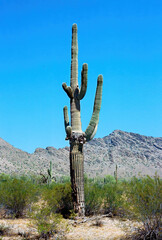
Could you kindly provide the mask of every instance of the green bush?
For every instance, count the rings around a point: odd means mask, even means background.
[[[32,218],[34,223],[37,228],[39,235],[40,238],[43,239],[50,239],[50,237],[55,235],[56,239],[62,239],[62,238],[64,234],[67,229],[67,225],[64,220],[62,216],[62,215],[51,212],[51,210],[48,205],[47,207],[42,206],[41,208],[39,207],[37,207],[33,208],[33,211],[31,215]]]
[[[73,208],[71,193],[72,192],[70,183],[54,183],[50,185],[50,187],[45,189],[43,193],[43,199],[47,204],[53,213],[59,213],[63,215],[65,217],[69,217]]]
[[[157,175],[153,178],[152,178],[148,176],[147,177],[139,179],[134,177],[130,182],[127,194],[127,198],[131,206],[130,211],[134,213],[134,216],[138,219],[143,222],[143,229],[141,230],[141,234],[144,234],[148,236],[147,240],[148,239],[160,239],[159,237],[161,218],[162,210],[161,206],[162,196],[162,181]],[[148,237],[152,235],[155,238],[150,238]]]
[[[2,173],[1,175],[0,173],[0,185],[2,182],[6,182],[10,177],[7,175]]]
[[[70,176],[62,176],[58,178],[57,181],[57,182],[62,183],[70,183]]]
[[[103,200],[103,193],[102,188],[98,183],[94,183],[90,182],[87,181],[85,184],[85,214],[88,215],[96,214],[100,211]]]
[[[30,206],[31,203],[36,200],[36,194],[37,190],[35,186],[36,185],[33,185],[31,181],[21,178],[13,177],[9,177],[4,180],[3,178],[3,181],[0,181],[0,203],[10,214],[11,215],[17,218],[22,216],[25,209]]]
[[[113,183],[115,183],[115,178],[114,177],[110,175],[106,175],[104,178],[104,184]]]
[[[114,215],[118,215],[122,213],[123,215],[124,209],[124,196],[123,198],[124,189],[122,183],[120,182],[117,183],[113,181],[109,181],[108,183],[104,185],[103,189],[104,195],[104,209],[105,213],[110,213],[110,212]]]

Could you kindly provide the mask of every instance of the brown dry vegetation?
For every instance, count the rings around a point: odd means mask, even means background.
[[[135,231],[141,224],[139,223],[128,220],[124,221],[120,219],[116,218],[110,218],[106,217],[99,219],[102,223],[102,227],[95,226],[96,224],[97,217],[95,218],[84,218],[88,221],[84,222],[81,220],[65,220],[68,225],[68,230],[62,238],[62,239],[71,240],[107,240],[105,239],[112,240],[118,240],[123,238],[127,235],[129,235]],[[0,219],[0,226],[3,225],[7,227],[8,227],[8,232],[1,238],[4,240],[34,239],[38,239],[38,233],[36,229],[32,223],[30,219]],[[52,237],[50,238],[52,239],[56,239],[56,236]]]

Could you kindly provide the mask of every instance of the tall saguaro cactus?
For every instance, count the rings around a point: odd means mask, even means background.
[[[97,130],[99,119],[99,115],[101,104],[103,79],[102,75],[99,75],[97,81],[97,86],[95,99],[94,104],[93,113],[89,124],[85,132],[83,132],[81,127],[80,108],[80,100],[85,96],[87,88],[87,80],[88,64],[83,64],[81,75],[81,86],[79,89],[78,82],[78,50],[77,29],[77,25],[73,23],[72,30],[72,36],[71,59],[71,75],[70,86],[67,86],[66,83],[63,83],[62,86],[65,91],[70,99],[71,126],[70,126],[67,106],[64,107],[64,120],[66,135],[66,140],[69,140],[70,144],[70,170],[72,190],[72,195],[74,207],[75,212],[80,216],[84,216],[85,212],[84,195],[84,167],[83,144],[86,142],[90,141],[94,136]]]

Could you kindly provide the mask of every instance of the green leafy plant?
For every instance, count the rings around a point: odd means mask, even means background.
[[[110,182],[106,184],[105,184],[103,188],[104,196],[104,207],[105,213],[110,213],[110,212],[114,215],[119,215],[121,211],[122,213],[123,211],[123,206],[124,200],[123,195],[124,189],[122,183]]]
[[[73,208],[73,206],[71,194],[71,187],[70,183],[55,183],[51,185],[50,188],[46,188],[43,193],[43,199],[47,204],[53,213],[59,213],[63,215],[65,217],[69,217]]]
[[[104,178],[104,184],[111,183],[115,183],[115,181],[114,177],[110,175],[106,175]]]
[[[33,185],[31,181],[15,177],[10,177],[4,181],[0,182],[0,203],[12,216],[17,218],[22,216],[25,209],[29,207],[32,202],[36,201],[36,196],[37,190],[35,186],[36,185]]]
[[[58,239],[62,239],[63,236],[67,229],[67,225],[64,220],[61,214],[59,214],[53,213],[49,207],[50,206],[45,206],[38,207],[38,206],[34,208],[32,213],[31,216],[35,225],[37,228],[39,235],[40,238],[43,239],[50,239],[50,237],[55,236],[57,240]]]
[[[93,183],[87,182],[85,185],[85,213],[86,215],[90,215],[98,213],[101,207],[103,200],[103,194],[101,186],[97,183]]]
[[[145,239],[160,239],[160,235],[159,237],[160,232],[161,218],[162,210],[161,206],[162,194],[162,181],[157,175],[153,178],[152,178],[148,176],[144,178],[140,178],[140,179],[134,177],[130,182],[129,185],[127,196],[128,200],[131,205],[130,212],[131,210],[134,214],[134,215],[138,220],[143,222],[143,229],[141,229],[138,233],[138,237],[143,236],[148,238]],[[140,238],[135,238],[138,239],[142,239]]]

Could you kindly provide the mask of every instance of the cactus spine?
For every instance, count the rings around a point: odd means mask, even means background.
[[[97,81],[97,86],[95,99],[94,104],[93,113],[89,124],[85,132],[83,132],[81,127],[80,108],[80,100],[84,98],[87,88],[87,81],[88,65],[85,63],[82,68],[81,75],[81,87],[79,90],[78,81],[78,50],[77,29],[77,25],[73,23],[72,30],[72,36],[71,59],[71,75],[70,86],[67,86],[66,83],[63,83],[62,86],[64,90],[67,94],[70,99],[71,126],[70,126],[67,106],[65,106],[63,110],[64,114],[64,122],[66,134],[66,140],[69,140],[70,144],[70,170],[72,190],[72,195],[74,207],[75,212],[80,216],[84,216],[85,212],[84,195],[84,167],[83,144],[86,142],[91,140],[94,136],[97,130],[99,119],[99,115],[101,104],[103,79],[102,75],[99,75]]]

